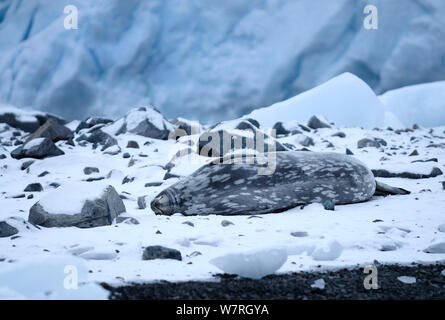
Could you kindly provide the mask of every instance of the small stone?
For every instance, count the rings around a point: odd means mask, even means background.
[[[173,259],[177,260],[182,261],[182,259],[181,252],[175,249],[165,247],[161,246],[149,246],[144,249],[142,259],[144,260],[165,259]]]
[[[409,156],[418,156],[419,154],[417,150],[416,149],[412,151],[410,155],[409,153]]]
[[[334,211],[335,209],[335,204],[332,200],[328,199],[327,199],[323,201],[322,200],[322,204],[325,210]]]
[[[116,218],[116,222],[117,224],[122,223],[134,225],[138,225],[139,223],[140,222],[136,219],[131,217],[119,216]]]
[[[43,177],[49,174],[51,172],[45,171],[41,173],[37,176],[39,177]]]
[[[354,154],[350,149],[346,148],[346,155],[354,155]]]
[[[29,168],[35,161],[34,160],[31,160],[23,162],[21,166],[21,170],[25,170]]]
[[[345,138],[346,136],[347,135],[343,132],[339,132],[335,133],[331,136],[336,137]]]
[[[132,140],[130,140],[129,142],[128,140],[127,147],[128,148],[132,148],[139,149],[139,146],[137,142]]]
[[[444,191],[445,189],[445,181],[440,182],[442,183],[442,187]]]
[[[43,188],[41,184],[39,183],[30,183],[24,190],[24,192],[39,192],[43,191]]]
[[[130,158],[131,155],[127,152],[126,151],[123,155],[124,160],[125,159]]]
[[[228,220],[223,220],[222,222],[221,220],[221,225],[224,227],[226,227],[230,225],[234,225],[234,223]]]
[[[138,208],[141,209],[146,209],[147,207],[146,201],[145,200],[145,196],[140,196],[140,198],[139,196],[137,200]]]
[[[18,230],[14,227],[10,225],[6,222],[4,221],[0,221],[0,238],[9,237],[14,235],[18,233]]]
[[[130,177],[126,176],[126,178],[125,176],[122,182],[122,184],[130,183],[134,181],[135,178],[134,177]]]
[[[328,121],[323,120],[318,117],[314,116],[312,116],[308,122],[307,126],[312,129],[331,128],[331,126],[326,122]]]
[[[188,226],[194,227],[194,224],[193,223],[189,221],[186,221],[181,224],[183,224],[190,225]]]
[[[189,256],[188,254],[188,257],[195,257],[201,255],[202,255],[202,253],[198,251],[196,251],[192,252]]]
[[[359,140],[357,143],[357,148],[362,149],[360,148],[373,147],[377,148],[381,146],[380,145],[377,141],[367,138],[366,138]]]
[[[83,171],[85,175],[89,175],[93,173],[99,173],[99,169],[95,167],[85,167],[83,170]]]
[[[299,231],[295,232],[291,232],[291,236],[296,237],[307,237],[308,235],[308,233],[304,231]]]
[[[150,182],[152,183],[147,183],[143,186],[148,187],[155,187],[160,186],[164,183],[162,182]]]
[[[8,157],[4,154],[0,154],[0,160],[5,159]]]

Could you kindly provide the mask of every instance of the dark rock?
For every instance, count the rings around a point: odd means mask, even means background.
[[[186,221],[181,224],[183,224],[190,225],[188,226],[194,227],[194,224],[193,223],[189,221]]]
[[[417,150],[416,149],[412,151],[410,155],[409,153],[409,156],[418,156],[419,154]]]
[[[36,161],[32,160],[28,160],[30,161],[24,161],[21,166],[21,169],[22,171],[27,169]]]
[[[122,223],[134,225],[138,225],[140,224],[138,220],[134,218],[131,217],[119,216],[116,218],[116,222],[117,224]]]
[[[79,137],[75,139],[78,142],[86,141],[97,145],[98,144],[102,146],[101,152],[102,151],[103,151],[110,147],[118,144],[116,139],[111,136],[103,131],[99,129],[98,129],[89,134],[83,134]]]
[[[332,200],[328,199],[324,200],[321,203],[323,206],[325,210],[334,211],[335,209],[335,204]]]
[[[331,125],[315,116],[312,116],[308,122],[307,126],[312,129],[330,128],[331,128]]]
[[[149,183],[147,183],[146,182],[145,187],[155,187],[160,186],[164,183],[162,182],[153,182]]]
[[[54,119],[49,119],[36,131],[28,137],[25,143],[27,143],[32,140],[38,138],[47,138],[55,142],[62,140],[66,140],[73,139],[73,134],[70,129],[60,124]]]
[[[442,187],[444,191],[445,189],[445,181],[440,182],[442,183]]]
[[[8,157],[4,154],[0,154],[0,160],[5,159]]]
[[[123,155],[123,158],[126,159],[131,157],[131,155],[127,152],[126,151]]]
[[[37,176],[39,177],[43,177],[49,174],[51,172],[45,171],[41,173]]]
[[[16,159],[28,158],[32,158],[41,159],[48,157],[52,157],[62,155],[65,153],[58,148],[50,139],[46,138],[38,138],[31,141],[24,145],[19,147],[11,152],[11,156]]]
[[[128,148],[132,148],[139,149],[139,146],[137,142],[132,140],[130,140],[129,142],[128,140],[127,147]]]
[[[145,198],[145,196],[140,196],[140,198],[139,196],[137,200],[138,208],[141,209],[145,209],[147,208],[147,204]]]
[[[430,158],[432,159],[418,160],[411,161],[411,163],[419,163],[417,162],[421,163],[430,162],[436,162],[437,164],[438,160],[437,158]]]
[[[18,230],[14,227],[10,225],[6,222],[4,221],[0,221],[0,238],[9,237],[14,235],[18,233]]]
[[[122,184],[130,183],[134,181],[135,177],[131,177],[128,176],[124,177],[124,178],[122,182]]]
[[[114,121],[112,120],[103,118],[95,117],[91,117],[81,122],[77,127],[75,131],[77,133],[81,130],[91,128],[99,124],[106,124],[111,123]]]
[[[81,228],[89,228],[108,225],[111,225],[112,221],[122,213],[126,211],[124,204],[115,189],[109,185],[103,192],[99,198],[92,200],[86,200],[80,212],[74,214],[62,212],[56,213],[48,213],[42,205],[38,202],[31,207],[28,219],[33,224],[45,227],[68,227],[75,226]],[[51,191],[53,192],[60,192],[59,190]]]
[[[335,133],[331,136],[336,137],[345,138],[346,136],[347,135],[343,132],[339,132]]]
[[[29,113],[29,118],[33,120],[22,121],[20,116],[15,114],[14,112],[2,112],[0,109],[0,123],[5,123],[12,127],[31,133],[34,132],[43,124],[49,119],[55,119],[58,123],[62,124],[66,124],[66,121],[57,117],[53,115],[35,112],[36,113]]]
[[[144,260],[165,259],[173,259],[177,260],[182,261],[182,259],[181,252],[175,249],[173,249],[161,246],[149,246],[144,249],[142,259]]]
[[[106,178],[104,177],[92,177],[88,178],[82,181],[91,182],[103,180]]]
[[[31,183],[33,184],[29,184],[24,190],[24,192],[39,192],[43,191],[43,188],[41,184],[39,183]]]
[[[349,155],[354,155],[354,154],[350,149],[346,148],[346,154]]]
[[[55,182],[51,183],[48,185],[55,188],[57,188],[61,185],[59,183]]]
[[[99,169],[95,167],[85,167],[83,170],[83,171],[85,175],[89,175],[93,173],[99,173]]]
[[[357,144],[357,148],[361,148],[372,147],[379,148],[380,146],[380,144],[376,141],[368,138],[364,138],[364,139],[359,140]]]
[[[33,194],[29,194],[27,197],[27,199],[33,199],[34,197],[34,195]]]
[[[27,196],[24,194],[16,194],[18,195],[13,195],[11,198],[15,199],[24,198]]]
[[[167,171],[163,178],[163,180],[166,180],[172,178],[179,178],[181,177],[175,174],[171,174],[170,171]]]
[[[286,135],[290,133],[291,132],[284,127],[282,122],[278,122],[274,124],[273,129],[276,130],[276,134],[279,135]]]
[[[292,232],[291,235],[295,237],[307,237],[308,235],[308,233],[304,231],[300,231],[296,232]]]
[[[430,174],[413,173],[409,172],[404,172],[400,173],[390,172],[388,170],[384,169],[373,169],[372,171],[375,177],[390,178],[396,177],[401,178],[413,179],[417,179],[432,178],[440,175],[444,173],[439,169],[440,168],[434,167],[431,172]]]
[[[224,227],[226,227],[230,225],[234,225],[234,223],[228,220],[223,220],[222,222],[221,220],[221,225]]]

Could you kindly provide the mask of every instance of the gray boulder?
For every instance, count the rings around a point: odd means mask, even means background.
[[[73,139],[74,136],[70,129],[60,124],[54,119],[49,119],[36,131],[28,137],[25,143],[37,138],[48,138],[54,142],[62,140],[68,140]]]
[[[142,259],[144,260],[165,259],[173,259],[181,261],[182,259],[181,252],[175,249],[173,249],[161,246],[149,246],[144,249]]]
[[[69,185],[64,185],[53,191],[31,207],[28,219],[31,223],[45,227],[70,227],[89,228],[103,226],[112,224],[113,220],[126,210],[123,202],[116,191],[111,185],[107,185],[99,182],[83,184],[79,183]],[[71,203],[79,204],[78,209],[68,205],[63,207],[64,203]]]
[[[5,123],[12,127],[31,133],[34,132],[43,124],[49,119],[53,119],[61,124],[65,124],[66,121],[53,115],[41,112],[35,111],[27,111],[12,107],[8,107],[3,110],[0,110],[0,123]]]
[[[372,147],[379,148],[380,146],[379,142],[376,141],[372,139],[366,138],[362,139],[357,142],[357,148],[362,149],[360,148]]]
[[[0,238],[9,237],[14,235],[18,233],[19,231],[14,227],[10,225],[6,222],[4,221],[0,221]]]
[[[77,142],[85,141],[91,143],[95,145],[100,145],[102,146],[101,151],[103,151],[110,147],[118,144],[116,139],[112,137],[112,136],[105,132],[100,129],[97,129],[90,132],[83,134],[77,138],[76,139]]]
[[[308,122],[307,126],[312,129],[331,128],[331,125],[326,121],[316,116],[312,116]]]
[[[48,157],[52,157],[62,155],[65,153],[57,147],[50,139],[46,138],[36,138],[23,145],[22,145],[15,149],[11,153],[11,157],[16,159],[29,158],[42,159]]]

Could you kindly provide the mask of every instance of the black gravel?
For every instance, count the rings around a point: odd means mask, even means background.
[[[445,263],[432,265],[420,265],[414,264],[410,266],[390,265],[376,265],[378,272],[378,282],[379,288],[375,290],[365,290],[363,283],[365,276],[363,268],[351,269],[344,269],[326,272],[305,272],[282,275],[271,275],[258,280],[245,279],[230,275],[216,275],[214,282],[193,281],[177,283],[162,281],[154,283],[140,284],[134,284],[118,287],[112,287],[104,283],[101,285],[110,292],[110,299],[130,299],[159,300],[163,299],[198,300],[204,299],[221,300],[265,300],[308,299],[373,300],[401,300],[445,299],[445,276],[440,274],[445,268]],[[416,284],[405,284],[398,280],[398,276],[408,276],[416,278]],[[324,279],[326,284],[324,289],[315,289],[310,286],[318,279]]]

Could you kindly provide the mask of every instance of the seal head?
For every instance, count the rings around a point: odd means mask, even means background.
[[[156,196],[152,201],[150,205],[153,212],[157,215],[171,215],[179,211],[179,207],[177,199],[172,189],[166,189]]]

